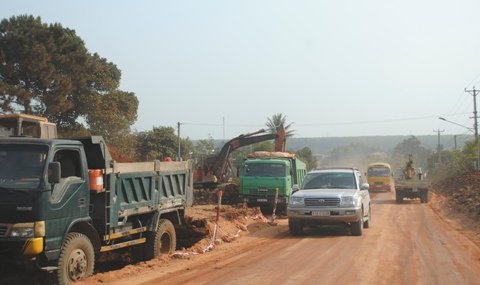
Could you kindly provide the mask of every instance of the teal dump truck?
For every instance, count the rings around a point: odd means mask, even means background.
[[[277,204],[279,208],[285,208],[293,192],[293,185],[301,183],[307,171],[306,164],[299,159],[293,154],[286,152],[254,152],[247,157],[242,166],[240,173],[240,195],[244,202],[249,206],[272,207],[275,201],[276,189],[278,189],[278,197]]]
[[[118,163],[113,160],[102,137],[88,137],[73,139],[8,138],[0,138],[0,262],[13,262],[31,269],[48,271],[53,284],[71,284],[82,277],[93,274],[96,258],[100,253],[130,247],[136,260],[150,260],[163,253],[172,253],[176,247],[176,237],[175,226],[183,223],[186,207],[193,205],[193,165],[192,161],[176,162],[162,162],[158,161],[131,163]]]

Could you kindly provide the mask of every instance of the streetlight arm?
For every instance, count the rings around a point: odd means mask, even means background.
[[[460,126],[464,128],[468,129],[468,130],[473,132],[473,128],[469,128],[460,124],[450,121],[442,117],[439,117],[439,119],[450,123],[454,124],[458,126]]]

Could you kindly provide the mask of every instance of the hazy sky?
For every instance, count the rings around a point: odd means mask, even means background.
[[[0,19],[26,14],[40,17],[44,23],[58,23],[75,31],[91,53],[96,53],[117,65],[122,72],[120,89],[135,93],[139,100],[138,120],[133,126],[138,131],[151,130],[153,126],[170,126],[177,129],[177,122],[181,123],[181,136],[193,139],[228,139],[263,128],[268,118],[277,113],[285,114],[297,137],[336,137],[374,135],[435,135],[437,130],[445,134],[472,134],[469,129],[437,119],[443,117],[458,124],[473,128],[473,96],[464,90],[480,89],[480,1],[410,1],[313,0],[309,1],[199,1],[96,1],[2,0]]]

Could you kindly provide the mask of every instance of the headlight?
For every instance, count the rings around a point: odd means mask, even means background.
[[[13,225],[10,236],[13,237],[34,237],[34,223],[20,223],[22,224],[17,224]]]
[[[304,203],[304,199],[300,197],[292,197],[289,202],[290,205],[293,206],[302,206],[306,205]]]
[[[354,196],[347,196],[341,197],[340,206],[358,206],[359,204],[359,200],[357,195],[352,195]]]
[[[10,236],[13,237],[24,237],[28,238],[33,237],[44,237],[45,235],[45,222],[43,221],[37,221],[39,222],[31,223],[18,223],[13,225],[11,231]]]

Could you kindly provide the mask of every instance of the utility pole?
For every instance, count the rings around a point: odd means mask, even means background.
[[[432,130],[438,134],[438,142],[437,146],[438,158],[438,163],[440,166],[441,162],[441,156],[440,139],[440,133],[444,132],[444,130],[440,131],[439,129],[437,130]]]
[[[176,161],[181,161],[181,147],[180,130],[180,124],[181,126],[180,122],[176,123],[178,124],[178,152]]]
[[[465,92],[466,92],[470,93],[473,97],[474,101],[474,120],[475,138],[475,142],[477,150],[477,156],[475,164],[475,170],[478,170],[479,166],[479,159],[478,140],[478,124],[477,120],[478,116],[477,117],[476,98],[477,93],[478,95],[478,91],[477,89],[476,91],[474,86],[472,90],[467,90],[465,87]]]

